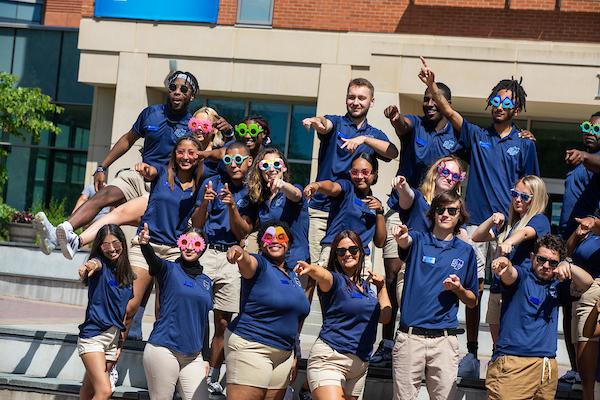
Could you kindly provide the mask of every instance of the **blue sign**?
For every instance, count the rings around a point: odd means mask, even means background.
[[[138,19],[157,21],[175,21],[196,22],[217,23],[219,4],[219,0],[171,0],[167,1],[163,0],[95,0],[95,17],[106,17],[115,18]]]

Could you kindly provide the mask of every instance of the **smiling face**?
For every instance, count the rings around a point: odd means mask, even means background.
[[[178,246],[181,252],[181,257],[187,262],[195,262],[199,259],[203,252],[206,247],[206,244],[204,238],[196,232],[189,232],[189,233],[181,235],[178,240]]]
[[[258,166],[262,179],[267,183],[272,181],[276,178],[283,179],[284,174],[287,170],[287,168],[279,154],[275,153],[266,153],[263,159],[258,161]],[[281,168],[276,168],[279,166]]]
[[[248,134],[239,137],[240,141],[244,143],[248,148],[252,154],[256,154],[259,150],[262,144],[266,137],[266,133],[263,131],[259,133],[254,138],[252,135]],[[261,125],[256,121],[251,119],[245,121],[246,126],[250,128],[253,124],[260,129],[263,129]]]
[[[600,135],[596,135],[591,131],[583,134],[583,141],[586,148],[589,152],[595,152],[600,150]],[[596,124],[600,124],[600,116],[590,118],[589,122],[593,125]]]
[[[175,161],[179,170],[186,171],[190,170],[196,166],[198,162],[198,152],[199,150],[193,142],[189,140],[182,140],[177,146],[175,153]]]
[[[491,105],[491,113],[494,123],[501,123],[506,122],[511,120],[518,115],[518,110],[513,108],[509,109],[502,108],[502,103],[497,106]],[[507,98],[512,99],[513,94],[511,90],[502,89],[497,92],[497,95],[502,99]]]
[[[203,144],[205,148],[208,146],[218,132],[218,130],[212,126],[214,122],[212,118],[207,113],[199,112],[194,115],[194,118],[199,122],[206,124],[210,122],[212,128],[210,132],[206,132],[203,128],[203,126],[200,126],[193,132],[195,137]]]
[[[443,117],[434,101],[429,88],[425,92],[423,99],[423,113],[427,120],[434,124],[440,121]]]
[[[512,198],[512,206],[515,212],[521,217],[527,212],[531,204],[532,197],[530,197],[529,201],[524,201],[521,196],[517,196]],[[515,191],[532,196],[533,196],[533,192],[529,189],[527,187],[523,182],[518,182],[515,187]]]
[[[169,86],[168,102],[171,109],[176,112],[184,112],[187,108],[189,104],[193,97],[192,93],[192,89],[189,83],[188,83],[183,79],[179,78],[172,82]],[[187,88],[182,90],[182,87],[186,87]],[[185,91],[187,93],[182,93]]]
[[[351,180],[354,186],[358,189],[364,191],[368,190],[374,182],[375,176],[372,165],[365,158],[357,157],[352,163],[350,173]]]
[[[262,251],[266,253],[275,261],[279,262],[285,260],[285,255],[289,247],[289,238],[283,227],[279,226],[270,226],[265,231],[261,239],[261,243]]]
[[[347,276],[353,276],[356,270],[359,266],[360,258],[361,254],[361,250],[356,243],[349,238],[344,238],[339,241],[337,248],[331,250],[336,252],[336,256],[337,260],[342,267]]]
[[[102,252],[104,256],[110,261],[116,261],[122,253],[123,249],[123,243],[115,236],[111,234],[107,234],[100,246]]]
[[[460,219],[460,209],[461,205],[459,201],[454,202],[445,204],[440,207],[440,210],[435,210],[435,226],[442,229],[447,230],[454,231],[454,230]],[[439,211],[443,211],[441,209],[444,211],[440,214]]]
[[[359,119],[365,117],[370,109],[373,105],[374,98],[371,93],[369,88],[365,86],[356,86],[354,85],[349,87],[347,92],[346,103],[347,111],[350,116],[355,119]]]
[[[249,157],[248,153],[245,149],[241,148],[233,148],[229,147],[226,152],[226,155],[228,155],[232,158],[231,163],[227,164],[226,162],[226,170],[228,174],[231,178],[233,180],[239,181],[244,179],[252,162],[252,157]],[[238,163],[236,160],[236,157],[239,161],[241,158],[235,156],[238,155],[242,157],[246,157],[244,160]]]
[[[462,172],[458,163],[453,160],[443,162],[440,166],[442,171],[443,172],[438,171],[435,181],[435,185],[436,192],[442,191],[446,191],[454,189],[459,182],[454,179],[455,176],[461,176]],[[443,175],[448,172],[447,176]]]

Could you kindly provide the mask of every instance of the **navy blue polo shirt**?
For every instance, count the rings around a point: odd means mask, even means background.
[[[389,142],[389,139],[385,133],[378,129],[368,124],[366,119],[359,130],[348,116],[325,115],[325,118],[332,122],[333,126],[332,130],[326,135],[317,135],[321,143],[319,149],[316,181],[330,180],[334,181],[341,178],[348,178],[352,162],[357,155],[363,152],[371,153],[375,152],[372,148],[364,144],[360,145],[352,155],[345,149],[340,148],[344,143],[343,138],[347,139],[362,136],[371,137]],[[326,211],[330,211],[330,198],[318,192],[310,201],[309,206],[314,209]]]
[[[286,262],[289,268],[294,268],[298,261],[310,261],[310,256],[308,238],[309,221],[308,206],[308,202],[304,197],[298,202],[294,202],[288,199],[283,192],[279,191],[272,200],[265,200],[259,207],[258,214],[259,226],[270,220],[280,220],[287,223],[290,227],[293,239],[292,244],[286,255]],[[297,184],[293,185],[302,192],[303,188]]]
[[[321,245],[330,245],[337,234],[344,230],[351,230],[358,234],[362,240],[366,256],[370,254],[370,250],[369,245],[373,239],[376,227],[376,217],[375,210],[371,210],[357,195],[353,184],[349,180],[341,179],[335,182],[341,185],[342,193],[338,196],[331,199],[331,205],[327,223],[327,228],[325,236],[321,241]]]
[[[460,141],[469,155],[470,170],[468,176],[466,199],[466,204],[470,214],[469,224],[479,225],[495,212],[501,212],[507,216],[511,200],[510,189],[514,187],[517,180],[526,175],[539,175],[538,161],[534,142],[528,139],[520,138],[518,129],[514,125],[510,134],[501,138],[492,125],[487,128],[482,128],[469,122],[465,117],[463,123],[460,135]]]
[[[124,320],[128,302],[133,296],[133,285],[119,286],[116,276],[116,267],[107,261],[104,257],[97,258],[102,264],[102,268],[91,276],[88,281],[89,286],[88,291],[88,302],[85,320],[79,327],[80,332],[78,337],[85,338],[90,338],[99,335],[103,332],[114,326],[121,331],[125,330]]]
[[[171,246],[175,246],[178,238],[182,233],[188,229],[188,223],[195,208],[199,191],[191,187],[185,190],[181,187],[181,183],[175,174],[174,179],[173,190],[169,187],[167,168],[163,166],[159,170],[159,174],[152,183],[147,208],[141,220],[141,223],[136,233],[140,233],[145,223],[149,224],[148,225],[152,242]]]
[[[217,193],[217,197],[208,204],[208,215],[203,229],[208,237],[209,243],[214,244],[229,245],[238,244],[239,240],[234,235],[231,231],[228,206],[222,202],[218,195],[226,182],[241,215],[250,217],[254,221],[257,215],[256,205],[252,204],[248,196],[248,189],[246,185],[242,185],[237,187],[233,184],[228,175],[226,173],[216,175],[205,180],[201,186],[197,201],[198,206],[202,203],[206,186],[209,181],[212,182],[213,190]]]
[[[204,274],[200,274],[194,277],[185,272],[178,259],[175,263],[162,259],[163,265],[156,276],[159,288],[160,312],[159,317],[155,322],[151,333],[148,342],[154,345],[165,347],[175,352],[187,355],[193,355],[201,352],[204,342],[204,335],[209,334],[205,330],[208,325],[208,312],[213,308],[212,293],[212,283],[210,278]]]
[[[337,351],[343,354],[354,354],[364,361],[369,361],[376,337],[380,311],[377,295],[367,282],[363,280],[362,285],[363,292],[359,291],[355,284],[347,277],[337,272],[332,272],[333,282],[331,289],[327,292],[318,291],[323,315],[323,323],[319,336],[321,340]]]
[[[158,169],[167,164],[171,156],[172,151],[178,138],[190,135],[188,124],[191,114],[187,113],[183,115],[176,115],[170,112],[166,104],[148,106],[141,112],[132,127],[132,131],[138,136],[144,138],[144,143],[142,153],[142,160]]]
[[[430,208],[430,204],[426,200],[420,190],[416,189],[413,189],[414,197],[412,206],[406,210],[401,209],[398,202],[395,205],[393,209],[399,212],[400,218],[409,229],[423,232],[431,230],[431,224],[426,215]]]
[[[590,233],[585,238],[578,243],[572,254],[573,263],[587,271],[595,279],[600,277],[600,236]]]
[[[220,167],[221,164],[220,161],[214,161],[207,158],[203,162],[203,180],[207,179],[220,173],[221,172]]]
[[[249,279],[242,278],[241,303],[240,312],[228,327],[230,331],[247,340],[256,342],[282,350],[292,351],[300,324],[309,313],[310,305],[298,278],[293,270],[287,268],[287,275],[283,272],[262,255],[252,254],[258,264],[256,272],[253,278]]]
[[[600,200],[600,179],[597,175],[585,168],[584,164],[580,164],[568,173],[564,183],[564,194],[559,225],[559,232],[564,239],[567,240],[577,227],[575,219],[591,215],[599,208],[598,204]],[[594,155],[599,155],[600,151],[597,151]]]
[[[429,167],[435,163],[440,158],[461,152],[462,147],[460,142],[456,137],[452,125],[448,122],[444,128],[437,132],[434,127],[427,128],[426,118],[422,116],[408,115],[404,116],[411,121],[412,129],[401,137],[400,165],[396,175],[404,176],[411,187],[419,187]],[[388,206],[398,211],[396,207],[398,202],[398,193],[393,189],[388,200]]]
[[[518,279],[510,286],[502,285],[502,305],[499,336],[492,359],[505,355],[510,355],[528,357],[544,357],[555,358],[557,349],[558,309],[561,299],[568,298],[570,281],[565,281],[561,283],[557,280],[545,281],[538,279],[530,267],[522,267],[517,265]]]
[[[431,232],[409,231],[412,243],[406,256],[406,268],[401,305],[400,324],[407,327],[416,327],[428,329],[452,329],[458,327],[458,321],[457,316],[459,299],[454,293],[444,288],[443,282],[449,275],[453,274],[458,276],[463,287],[477,295],[478,291],[477,264],[476,257],[472,246],[455,237],[449,241],[442,241],[435,238]]]

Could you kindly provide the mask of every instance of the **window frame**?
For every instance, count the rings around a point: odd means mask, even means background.
[[[236,22],[235,26],[262,27],[268,28],[272,27],[274,7],[274,0],[270,0],[271,4],[270,5],[269,16],[268,20],[264,23],[260,23],[255,21],[242,20],[241,17],[242,3],[248,0],[237,0]]]

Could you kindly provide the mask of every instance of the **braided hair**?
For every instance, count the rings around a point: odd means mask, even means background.
[[[511,79],[504,79],[499,82],[492,90],[490,94],[487,99],[486,110],[490,106],[490,102],[492,98],[496,96],[500,90],[510,90],[512,94],[511,99],[515,105],[515,109],[518,110],[526,111],[526,98],[527,94],[522,86],[522,77],[517,81],[511,75]]]

